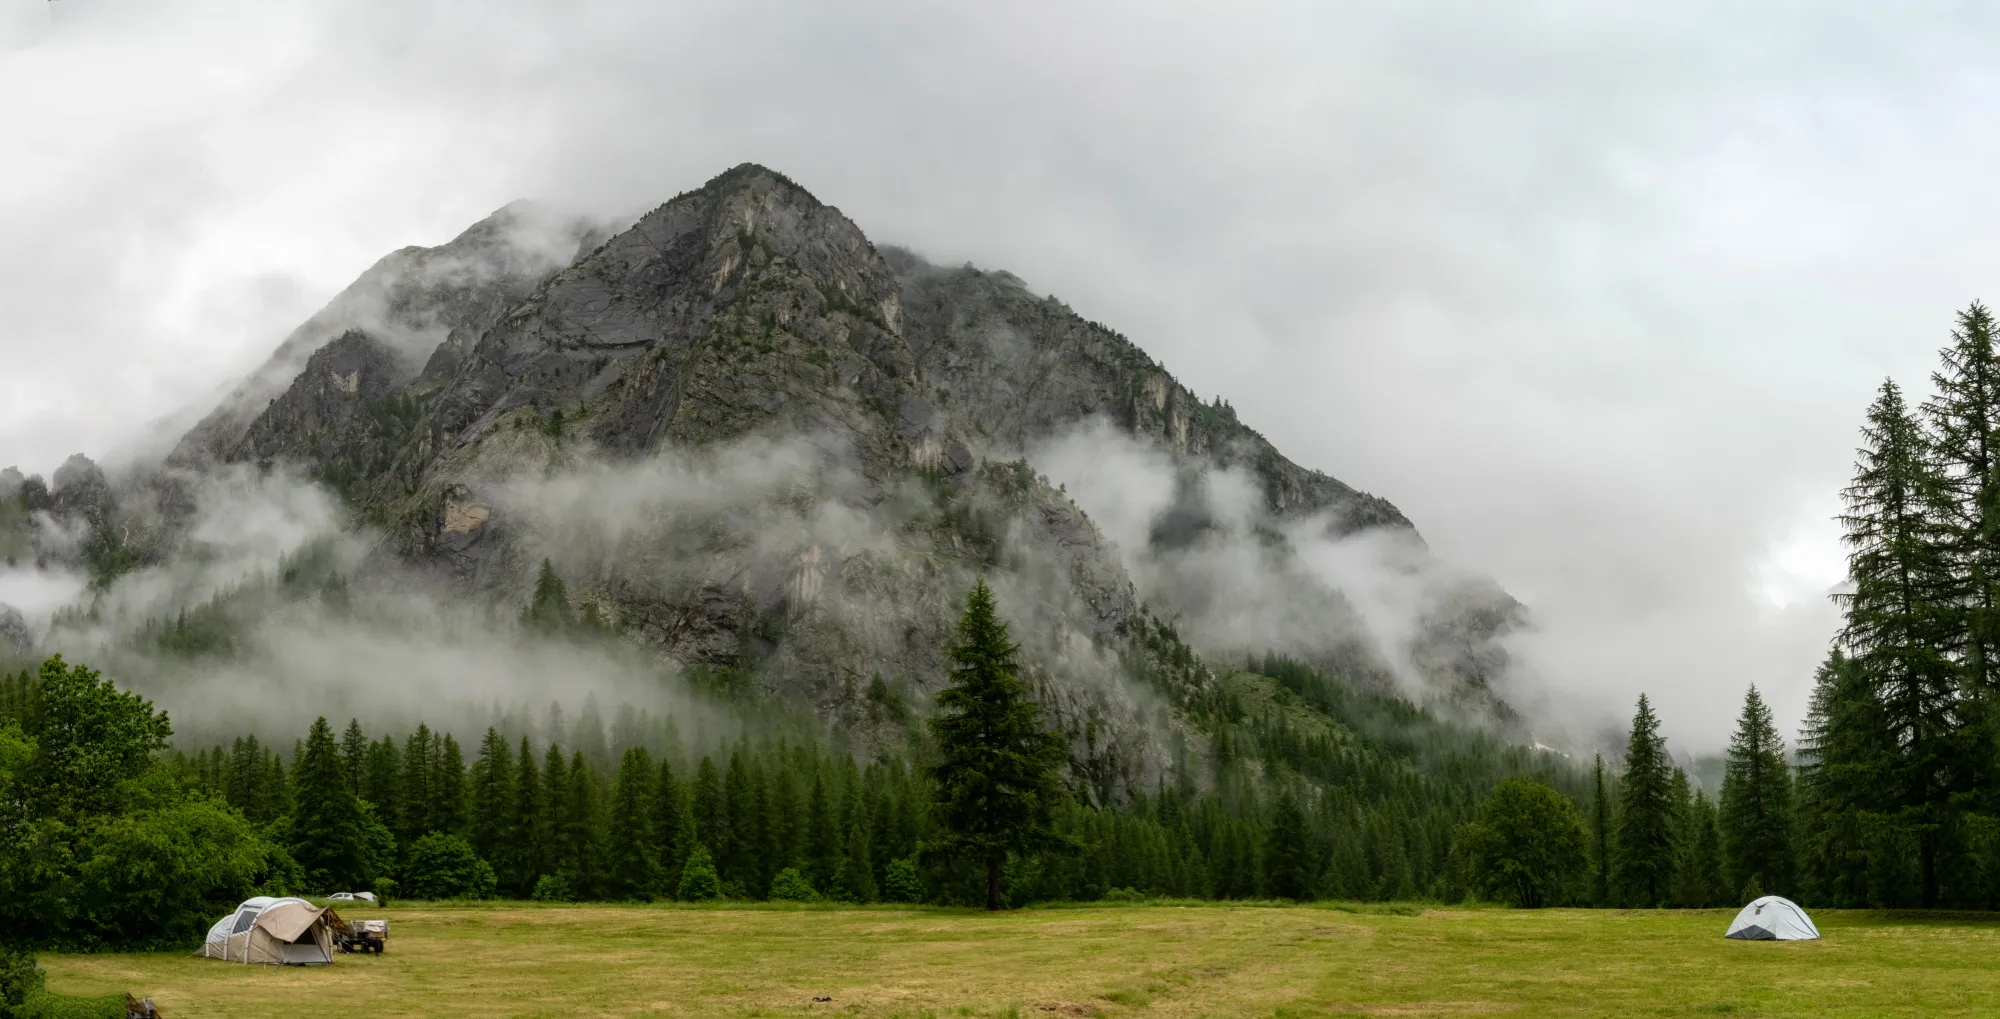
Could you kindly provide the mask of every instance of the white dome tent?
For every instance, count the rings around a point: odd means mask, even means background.
[[[332,963],[334,950],[332,924],[337,921],[330,910],[316,907],[301,899],[257,896],[246,901],[211,928],[202,950],[203,956],[228,961],[274,965],[320,965]]]
[[[1741,940],[1814,940],[1820,938],[1820,934],[1812,920],[1800,906],[1780,896],[1762,896],[1744,907],[1729,926],[1726,938]]]

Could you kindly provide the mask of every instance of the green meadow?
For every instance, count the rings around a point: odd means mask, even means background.
[[[128,990],[153,997],[169,1019],[206,1016],[259,1019],[332,1012],[350,1019],[426,1016],[507,1017],[722,1016],[1049,1017],[1435,1015],[1524,1016],[1988,1016],[2000,1014],[2000,920],[1991,915],[1821,911],[1819,942],[1747,943],[1721,937],[1732,911],[1435,909],[1426,907],[1143,904],[1030,909],[996,914],[923,908],[604,906],[400,903],[378,913],[392,920],[391,946],[384,956],[342,956],[334,966],[313,969],[248,967],[174,953],[43,956],[51,992],[88,995]]]

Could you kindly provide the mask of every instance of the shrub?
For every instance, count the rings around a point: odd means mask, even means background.
[[[886,868],[882,889],[884,901],[911,903],[923,902],[925,891],[916,861],[909,858],[893,859]]]
[[[410,847],[404,867],[404,892],[411,897],[421,899],[479,899],[493,897],[497,882],[494,871],[461,836],[433,833],[418,840]]]
[[[576,899],[572,886],[566,875],[557,873],[542,875],[538,880],[531,894],[532,900],[542,902],[570,902]]]
[[[14,947],[0,946],[0,1019],[22,1019],[29,1014],[23,1009],[28,998],[41,990],[45,978],[33,955]]]
[[[676,894],[677,898],[689,901],[711,900],[721,897],[720,882],[710,853],[706,846],[697,846],[685,864]]]
[[[773,879],[769,896],[772,900],[810,902],[819,900],[820,896],[797,868],[787,867],[779,872]]]

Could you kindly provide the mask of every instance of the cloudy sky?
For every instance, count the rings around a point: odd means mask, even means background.
[[[0,418],[0,462],[46,473],[74,450],[112,457],[155,446],[330,295],[393,247],[441,242],[504,202],[529,195],[608,215],[638,213],[742,160],[779,168],[886,240],[943,260],[1007,269],[1136,339],[1200,394],[1224,396],[1293,458],[1396,501],[1443,556],[1491,573],[1533,608],[1541,630],[1520,647],[1522,662],[1559,700],[1621,713],[1645,689],[1685,748],[1713,749],[1751,681],[1794,723],[1835,619],[1822,594],[1842,569],[1831,517],[1870,390],[1889,374],[1920,390],[1955,310],[2000,283],[1998,25],[1960,4],[1702,3],[1667,5],[1436,2],[1215,4],[450,0],[0,0]]]

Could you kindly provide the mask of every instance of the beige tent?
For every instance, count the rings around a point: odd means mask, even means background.
[[[211,928],[201,954],[227,961],[276,965],[329,965],[333,960],[333,926],[340,921],[331,910],[315,907],[302,899],[259,897],[247,900]]]

